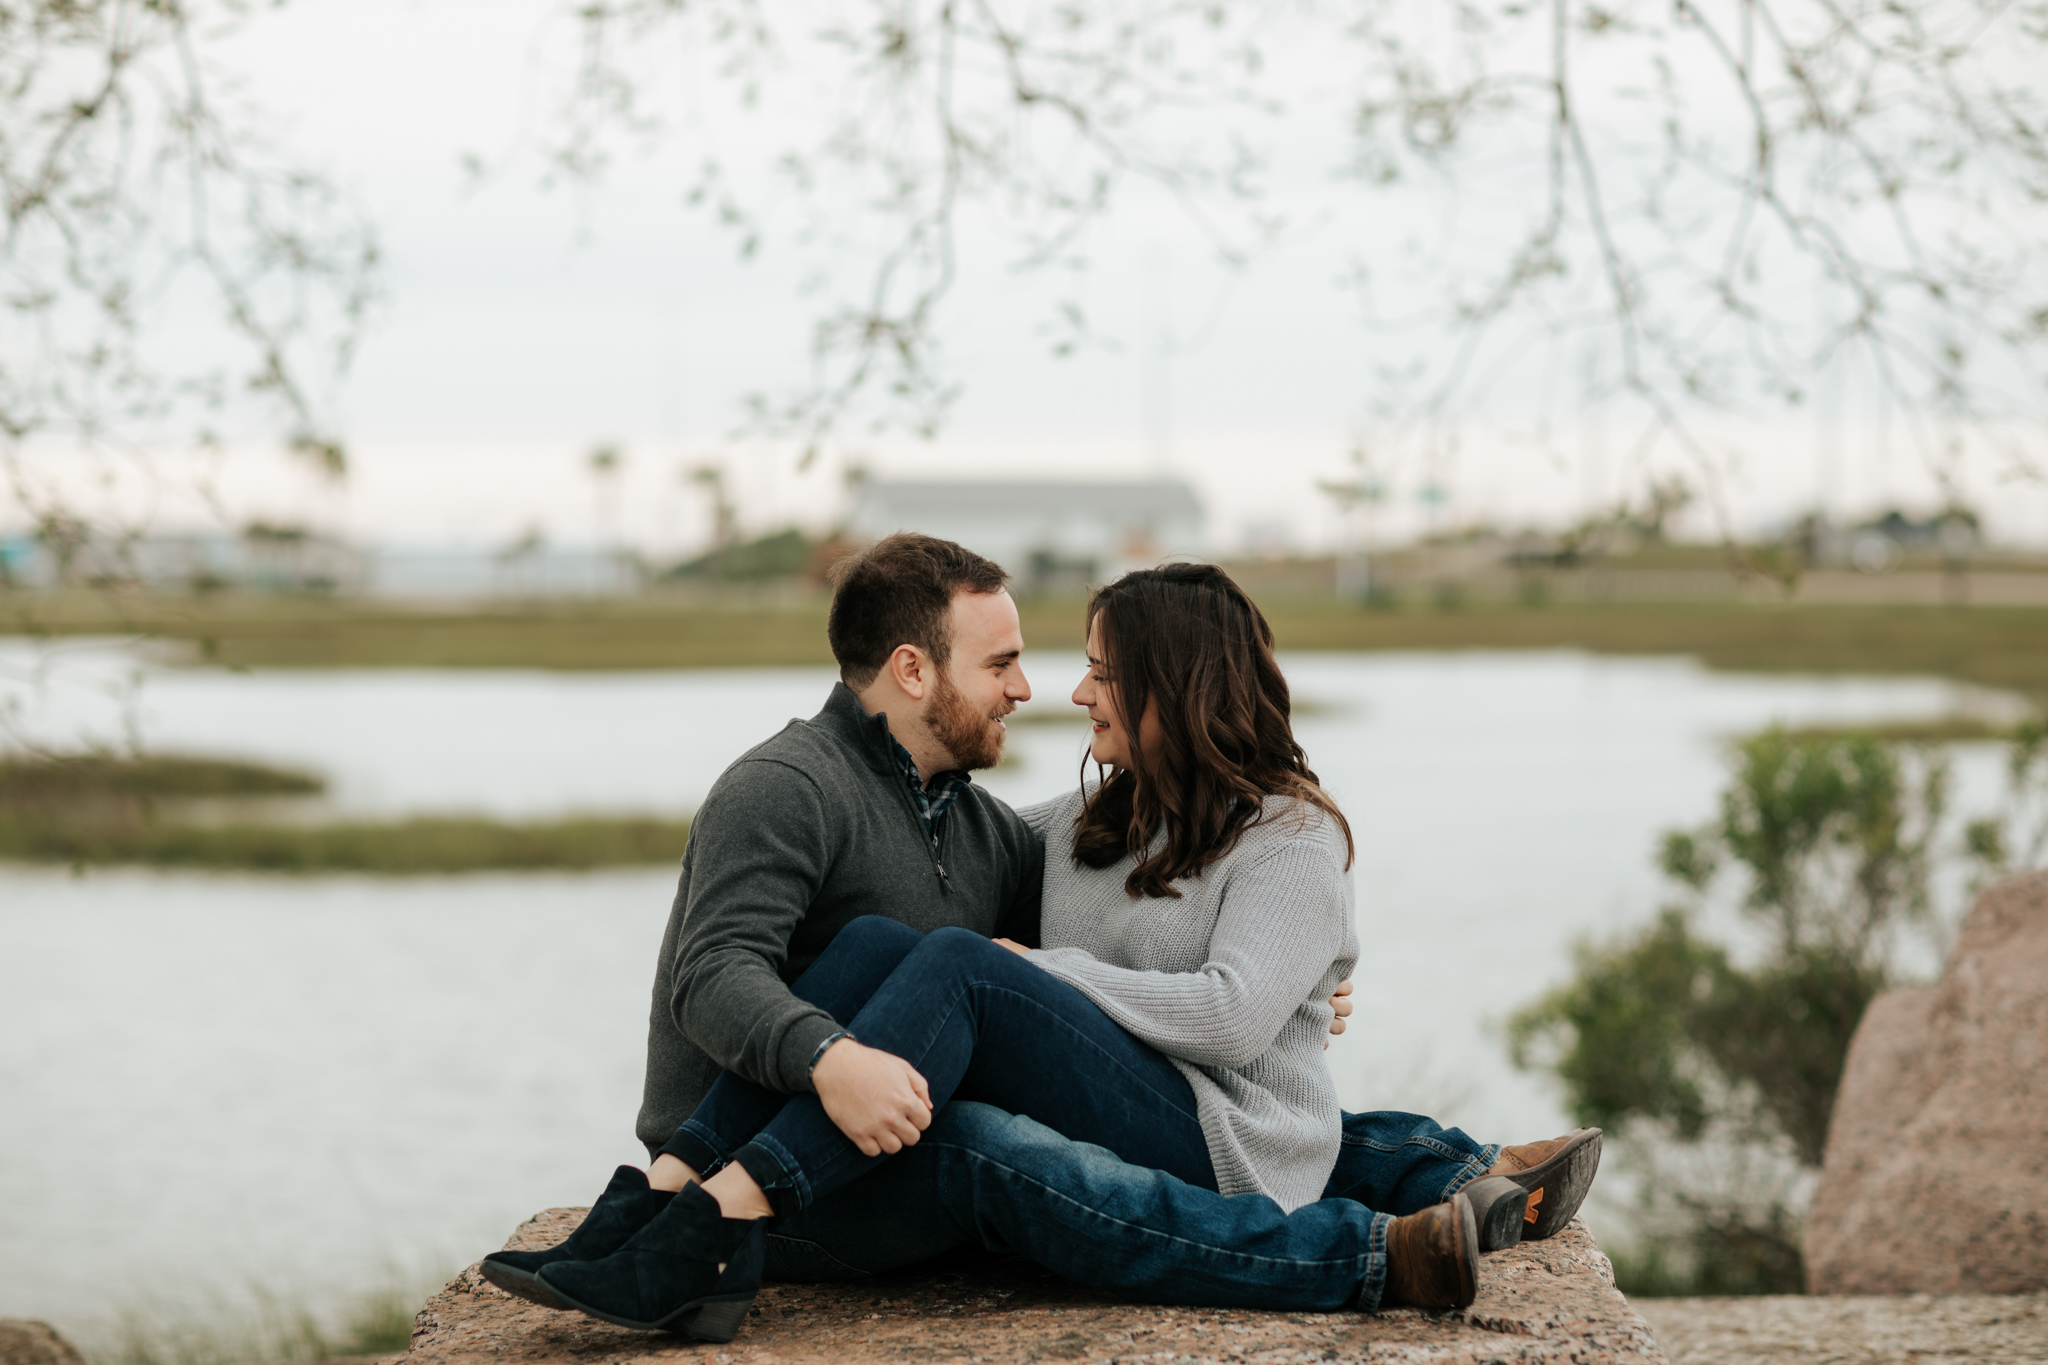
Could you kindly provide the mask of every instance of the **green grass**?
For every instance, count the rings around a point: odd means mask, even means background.
[[[88,816],[56,809],[38,816],[11,811],[0,816],[0,859],[75,866],[122,865],[307,874],[354,873],[413,875],[499,870],[586,870],[604,867],[674,863],[681,857],[689,831],[688,819],[647,816],[575,816],[543,821],[513,822],[465,816],[419,816],[393,821],[355,821],[313,825],[255,822],[200,824],[160,818]]]
[[[236,1303],[211,1294],[203,1307],[188,1301],[169,1306],[155,1303],[129,1307],[118,1314],[104,1340],[88,1343],[85,1353],[92,1365],[254,1365],[258,1362],[315,1362],[394,1354],[408,1348],[414,1318],[424,1301],[440,1288],[441,1278],[391,1276],[388,1282],[359,1293],[336,1313],[324,1318],[309,1311],[298,1294],[255,1285]]]
[[[123,800],[284,797],[318,795],[326,790],[325,780],[314,774],[238,761],[174,755],[117,756],[103,751],[46,757],[0,758],[0,808],[10,804]]]
[[[232,798],[244,801],[317,794],[326,787],[317,775],[230,761],[170,756],[123,757],[98,754],[0,760],[0,859],[82,867],[125,864],[197,869],[409,875],[493,870],[582,870],[608,866],[664,864],[679,860],[688,835],[688,819],[633,815],[581,815],[527,823],[454,815],[418,816],[397,820],[314,823],[266,817],[261,811],[226,820],[192,819],[190,800]]]
[[[491,611],[436,612],[311,599],[207,599],[89,596],[47,598],[0,597],[0,633],[23,635],[135,634],[165,642],[190,661],[239,668],[528,668],[591,670],[830,664],[824,633],[825,602],[821,599],[701,606],[655,597],[612,603],[504,607]]]
[[[513,606],[490,611],[432,612],[326,600],[26,595],[0,593],[0,633],[49,635],[132,633],[164,641],[194,661],[253,668],[536,668],[574,670],[830,664],[823,597],[765,596],[716,604],[655,596],[608,603]],[[1748,603],[1465,605],[1455,610],[1355,608],[1326,599],[1272,596],[1263,601],[1283,650],[1320,651],[1577,649],[1606,654],[1691,655],[1717,670],[1931,674],[2048,696],[2048,609],[1812,606]],[[1034,600],[1023,603],[1026,640],[1034,650],[1077,650],[1084,638],[1079,600]]]
[[[2048,696],[2048,610],[2029,608],[1850,607],[1730,604],[1578,604],[1542,608],[1476,607],[1444,612],[1348,610],[1331,604],[1276,603],[1269,613],[1282,648],[1298,650],[1505,650],[1569,648],[1616,655],[1689,655],[1716,669],[1732,671],[1935,675]]]

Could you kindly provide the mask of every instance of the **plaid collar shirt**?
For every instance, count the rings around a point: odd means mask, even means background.
[[[901,744],[892,738],[891,743],[899,770],[903,776],[936,855],[940,846],[940,821],[971,782],[970,775],[966,771],[956,770],[936,775],[929,788],[923,783],[913,757]]]

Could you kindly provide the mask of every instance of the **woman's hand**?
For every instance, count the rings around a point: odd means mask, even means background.
[[[1027,956],[1030,949],[1018,942],[1007,938],[997,937],[993,941],[997,944],[1021,956]]]
[[[1350,997],[1353,990],[1353,982],[1347,978],[1338,984],[1330,1000],[1334,1015],[1329,1028],[1330,1035],[1340,1035],[1346,1031],[1346,1017],[1353,1012],[1354,1004]],[[1326,1051],[1330,1042],[1326,1039],[1323,1046]]]

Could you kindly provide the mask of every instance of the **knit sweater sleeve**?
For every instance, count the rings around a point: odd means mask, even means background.
[[[1349,918],[1342,863],[1323,839],[1294,838],[1238,867],[1232,867],[1204,964],[1198,971],[1178,973],[1136,970],[1110,965],[1073,946],[1034,950],[1029,960],[1079,989],[1130,1034],[1164,1053],[1201,1066],[1236,1068],[1249,1064],[1272,1046],[1286,1023],[1345,950]]]
[[[1016,813],[1026,825],[1043,838],[1062,818],[1071,821],[1079,808],[1079,798],[1073,792],[1042,802],[1017,808]]]
[[[680,1031],[723,1069],[783,1094],[810,1093],[809,1064],[820,1042],[838,1027],[829,1013],[795,995],[781,977],[791,937],[831,871],[836,824],[827,818],[823,795],[812,778],[784,761],[752,759],[737,763],[722,776],[692,823],[690,875],[671,975],[670,1013]]]

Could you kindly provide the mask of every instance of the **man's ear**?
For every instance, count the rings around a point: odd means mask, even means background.
[[[923,701],[932,676],[930,659],[920,648],[907,643],[898,646],[889,657],[883,669],[895,682],[899,689],[914,701]]]

